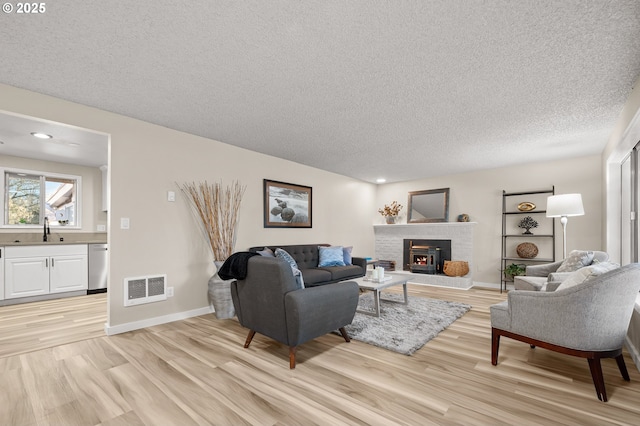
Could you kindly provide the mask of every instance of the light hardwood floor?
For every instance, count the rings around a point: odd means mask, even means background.
[[[91,337],[91,332],[79,326],[80,342],[62,343],[55,328],[47,330],[41,341],[56,342],[49,348],[20,346],[36,338],[4,339],[5,322],[20,322],[20,313],[7,314],[8,307],[0,309],[1,346],[10,345],[12,349],[0,359],[0,423],[10,425],[219,425],[395,424],[532,425],[569,424],[573,425],[640,424],[640,374],[625,351],[631,382],[623,381],[613,360],[602,361],[609,403],[598,402],[586,361],[540,349],[529,349],[529,345],[503,338],[498,367],[490,365],[490,343],[489,306],[506,298],[497,291],[474,289],[468,291],[422,286],[410,286],[410,294],[470,303],[474,308],[412,356],[405,356],[356,341],[347,344],[338,335],[327,335],[299,347],[297,369],[288,369],[288,348],[258,334],[249,349],[242,348],[247,332],[234,320],[217,320],[212,314],[110,337]],[[72,326],[59,325],[61,334],[67,334]],[[80,312],[70,320],[82,323]],[[101,299],[89,296],[89,306]],[[33,328],[25,324],[23,328],[27,334]],[[96,329],[100,336],[102,324]]]

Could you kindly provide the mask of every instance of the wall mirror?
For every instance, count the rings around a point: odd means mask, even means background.
[[[448,222],[449,214],[449,187],[440,189],[417,191],[409,192],[408,207],[408,212],[407,223],[413,223],[438,222]]]

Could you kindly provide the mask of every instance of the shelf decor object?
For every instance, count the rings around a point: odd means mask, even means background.
[[[533,233],[529,230],[532,228],[537,228],[538,226],[538,222],[530,216],[527,216],[521,220],[518,226],[520,228],[522,228],[526,230],[522,233],[525,234],[530,235]]]
[[[549,196],[547,200],[547,204],[546,217],[559,217],[563,228],[563,259],[566,258],[566,227],[569,216],[580,216],[585,215],[581,194],[562,194],[558,195]]]
[[[520,211],[526,212],[534,210],[536,207],[536,205],[534,203],[525,201],[518,204],[517,209]]]
[[[516,248],[516,252],[520,258],[529,259],[535,258],[538,254],[538,247],[533,243],[529,242],[525,242],[520,244]]]

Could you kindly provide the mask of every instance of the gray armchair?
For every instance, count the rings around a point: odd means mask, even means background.
[[[561,282],[568,277],[571,272],[556,272],[565,260],[555,262],[536,265],[527,265],[525,275],[514,277],[514,289],[519,290],[544,291],[555,291]],[[606,252],[600,251],[593,251],[593,262],[605,262],[609,260],[609,256]]]
[[[341,282],[303,289],[299,289],[289,264],[278,258],[258,256],[253,256],[248,261],[246,278],[231,284],[231,292],[236,314],[241,325],[250,329],[244,346],[248,348],[255,334],[260,333],[289,346],[290,369],[296,368],[296,347],[305,342],[338,329],[345,341],[350,341],[344,327],[352,322],[358,302],[359,288],[356,282]]]
[[[622,353],[622,349],[637,295],[640,288],[640,264],[635,263],[611,271],[578,285],[553,292],[521,291],[509,291],[507,301],[491,306],[492,346],[491,361],[493,365],[497,365],[500,336],[504,336],[530,344],[532,348],[539,347],[574,356],[587,358],[598,398],[603,401],[607,401],[604,381],[600,362],[601,358],[615,358],[619,369],[624,379],[628,381],[629,377]]]

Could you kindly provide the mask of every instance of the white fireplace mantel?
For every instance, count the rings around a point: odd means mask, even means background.
[[[473,282],[472,278],[473,264],[473,232],[477,222],[442,222],[440,223],[389,224],[374,225],[375,241],[375,255],[377,259],[392,260],[396,262],[396,273],[411,274],[410,282],[465,288],[470,288]],[[450,277],[442,275],[414,274],[403,270],[403,247],[404,239],[436,239],[451,240],[451,254],[452,260],[468,261],[470,272],[463,277]]]

